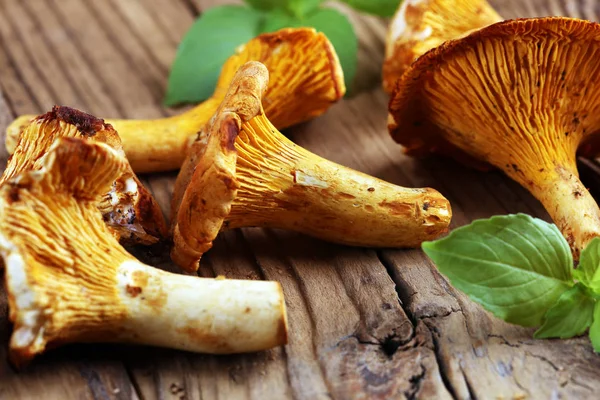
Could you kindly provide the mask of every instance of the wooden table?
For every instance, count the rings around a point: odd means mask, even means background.
[[[336,246],[291,233],[270,230],[246,229],[222,234],[202,265],[202,276],[221,274],[231,278],[278,280],[284,285],[291,327],[289,346],[257,354],[217,357],[161,349],[108,345],[73,345],[50,352],[36,359],[28,369],[18,374],[6,363],[6,346],[10,333],[5,299],[0,300],[0,399],[195,399],[450,398],[553,398],[597,398],[600,388],[600,356],[594,355],[587,337],[565,340],[532,340],[532,330],[511,326],[494,318],[449,285],[419,250],[376,250]],[[43,113],[54,104],[72,105],[101,117],[158,117],[175,113],[161,106],[168,70],[182,35],[202,11],[220,1],[195,0],[0,0],[0,128],[2,132],[14,116],[24,113]],[[400,185],[437,188],[452,201],[455,228],[474,219],[521,211],[547,219],[545,211],[527,192],[499,173],[478,173],[441,158],[418,161],[405,157],[386,132],[387,98],[379,86],[385,23],[379,19],[352,14],[361,42],[356,94],[333,107],[326,115],[288,131],[293,140],[327,158]],[[493,2],[504,17],[562,14],[598,19],[600,8],[594,1],[549,0]],[[148,175],[144,180],[167,210],[175,174]],[[584,181],[597,194],[600,184],[594,162],[581,163]],[[137,251],[144,260],[167,268],[171,267],[159,248]]]

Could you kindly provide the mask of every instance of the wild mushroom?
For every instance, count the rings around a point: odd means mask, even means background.
[[[433,189],[412,189],[400,187],[323,159],[290,141],[277,130],[266,117],[261,105],[261,100],[268,81],[268,70],[259,62],[250,62],[242,66],[234,78],[221,106],[193,145],[176,182],[172,208],[174,215],[174,247],[171,254],[174,261],[186,270],[196,271],[201,254],[208,250],[220,230],[244,227],[265,227],[289,229],[347,245],[382,247],[413,247],[446,231],[451,218],[450,204],[442,195]]]
[[[447,40],[461,37],[471,31],[500,21],[501,17],[496,12],[485,0],[404,0],[399,7],[389,26],[386,42],[385,60],[383,67],[383,86],[386,92],[391,93],[395,87],[396,82],[413,61],[429,50],[440,45]]]
[[[102,120],[72,108],[55,106],[50,112],[37,117],[24,128],[17,145],[0,180],[1,184],[28,170],[40,170],[47,151],[57,137],[77,137],[105,143],[124,155],[119,137],[116,131]],[[156,201],[129,167],[113,184],[99,203],[99,207],[107,224],[112,227],[124,242],[151,244],[166,236],[168,232],[163,215]]]
[[[460,159],[465,154],[499,168],[539,199],[570,244],[576,259],[581,249],[594,237],[600,236],[600,209],[579,179],[576,164],[576,152],[581,142],[597,133],[600,128],[600,97],[594,85],[600,81],[600,24],[568,18],[537,18],[502,22],[477,31],[462,39],[448,42],[420,57],[401,78],[390,103],[390,131],[394,139],[405,146],[409,155],[441,150]]]
[[[257,351],[285,344],[287,339],[287,322],[282,290],[278,282],[211,279],[171,274],[140,263],[122,248],[105,225],[96,205],[113,183],[130,169],[126,159],[107,145],[74,138],[62,138],[57,140],[40,163],[40,169],[19,174],[0,188],[0,251],[6,267],[5,276],[11,320],[15,323],[10,343],[10,359],[19,367],[47,348],[74,342],[119,342],[159,346],[208,353],[233,353]]]
[[[235,73],[241,65],[250,60],[260,61],[268,67],[272,77],[270,86],[264,98],[264,106],[267,114],[276,126],[281,129],[313,118],[323,113],[345,93],[343,74],[336,52],[324,34],[318,33],[313,28],[288,28],[272,33],[262,34],[240,47],[224,64],[213,96],[192,109],[177,116],[155,120],[107,120],[118,132],[122,140],[125,152],[134,171],[139,173],[163,171],[177,169],[182,165],[189,145],[194,140],[197,133],[210,119],[221,103]],[[6,147],[10,153],[22,128],[27,125],[32,116],[21,116],[7,128]]]

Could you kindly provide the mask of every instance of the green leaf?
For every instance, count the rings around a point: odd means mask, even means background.
[[[384,17],[389,17],[393,16],[395,12],[398,8],[401,1],[397,0],[341,0],[357,10]]]
[[[277,10],[286,12],[297,18],[299,18],[317,9],[323,0],[245,0],[245,2],[256,9],[266,11],[272,11]]]
[[[434,261],[441,272],[448,277],[453,285],[498,317],[509,322],[525,326],[536,326],[541,324],[544,314],[573,283],[571,273],[573,263],[570,248],[556,226],[523,214],[503,216],[496,216],[489,219],[475,221],[469,225],[455,230],[447,237],[434,242],[425,242],[422,246],[426,254]]]
[[[321,4],[324,0],[287,0],[287,5],[286,9],[292,13],[296,16],[301,18],[309,14],[318,9]]]
[[[281,0],[244,0],[248,5],[258,10],[270,10],[278,8],[280,8],[283,2],[284,6],[286,2]]]
[[[204,100],[212,95],[223,64],[234,52],[236,47],[245,43],[259,34],[264,20],[264,14],[246,6],[223,6],[211,8],[205,12],[191,27],[180,44],[169,76],[167,93],[165,102],[168,106],[186,102],[196,102]]]
[[[595,300],[587,295],[585,287],[579,283],[562,294],[558,300],[548,311],[545,315],[543,325],[535,332],[534,337],[539,338],[545,338],[558,337],[562,339],[568,338],[582,334],[592,324],[594,310]]]
[[[593,322],[590,328],[589,332],[589,336],[595,352],[600,353],[600,301],[597,301],[594,310]]]
[[[284,10],[277,9],[269,12],[260,32],[263,33],[272,32],[288,27],[299,27],[304,25],[301,20],[295,16],[289,13]]]
[[[594,238],[586,247],[581,254],[579,265],[577,269],[573,273],[574,278],[581,282],[597,294],[600,294],[600,238]]]
[[[356,72],[357,62],[358,41],[352,25],[346,16],[336,10],[329,8],[321,8],[306,17],[303,21],[306,26],[311,26],[325,34],[331,42],[335,49],[343,69],[346,87],[350,88]]]

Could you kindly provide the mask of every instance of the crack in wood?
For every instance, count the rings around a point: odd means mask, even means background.
[[[80,363],[78,368],[81,376],[86,380],[88,386],[92,393],[94,400],[110,400],[108,392],[96,370],[86,363]]]
[[[426,374],[426,369],[424,365],[420,364],[421,371],[417,374],[412,376],[409,380],[411,386],[409,390],[404,392],[404,394],[408,400],[412,400],[416,399],[421,389],[422,382],[425,378]]]
[[[463,311],[451,309],[448,313],[437,315],[433,314],[420,316],[415,315],[410,309],[410,305],[413,298],[416,294],[416,292],[400,289],[408,286],[406,282],[403,282],[395,271],[394,267],[382,253],[378,251],[378,257],[381,263],[383,264],[391,278],[396,284],[396,290],[399,302],[407,315],[411,319],[415,332],[418,321],[428,319],[444,318],[458,311]],[[458,398],[456,391],[449,378],[440,352],[440,348],[436,334],[430,327],[427,327],[431,335],[433,347],[433,352],[435,356],[437,366],[443,383],[446,389],[454,399]]]

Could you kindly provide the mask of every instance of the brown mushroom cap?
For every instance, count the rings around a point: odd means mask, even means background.
[[[383,68],[383,85],[386,92],[391,93],[395,87],[396,82],[413,61],[429,50],[440,45],[447,40],[458,38],[473,30],[498,22],[501,18],[486,0],[403,0],[400,5],[389,26],[386,42],[386,53]]]
[[[76,137],[106,143],[124,156],[120,138],[110,124],[106,124],[103,120],[69,107],[56,106],[49,112],[37,117],[23,128],[15,149],[0,180],[0,185],[25,171],[40,169],[44,158],[53,142],[60,137]],[[167,230],[165,221],[157,202],[129,167],[113,184],[98,206],[102,212],[107,223],[119,236],[124,242],[151,244],[166,236]]]
[[[575,156],[578,147],[584,138],[595,134],[600,128],[600,88],[594,88],[600,81],[600,24],[582,20],[557,17],[511,20],[489,26],[460,39],[449,41],[420,57],[401,78],[390,102],[389,130],[394,139],[405,146],[409,155],[433,151],[452,153],[457,158],[466,155],[500,168],[540,199],[572,246],[576,257],[583,246],[593,237],[600,235],[600,218],[597,205],[578,179]]]

